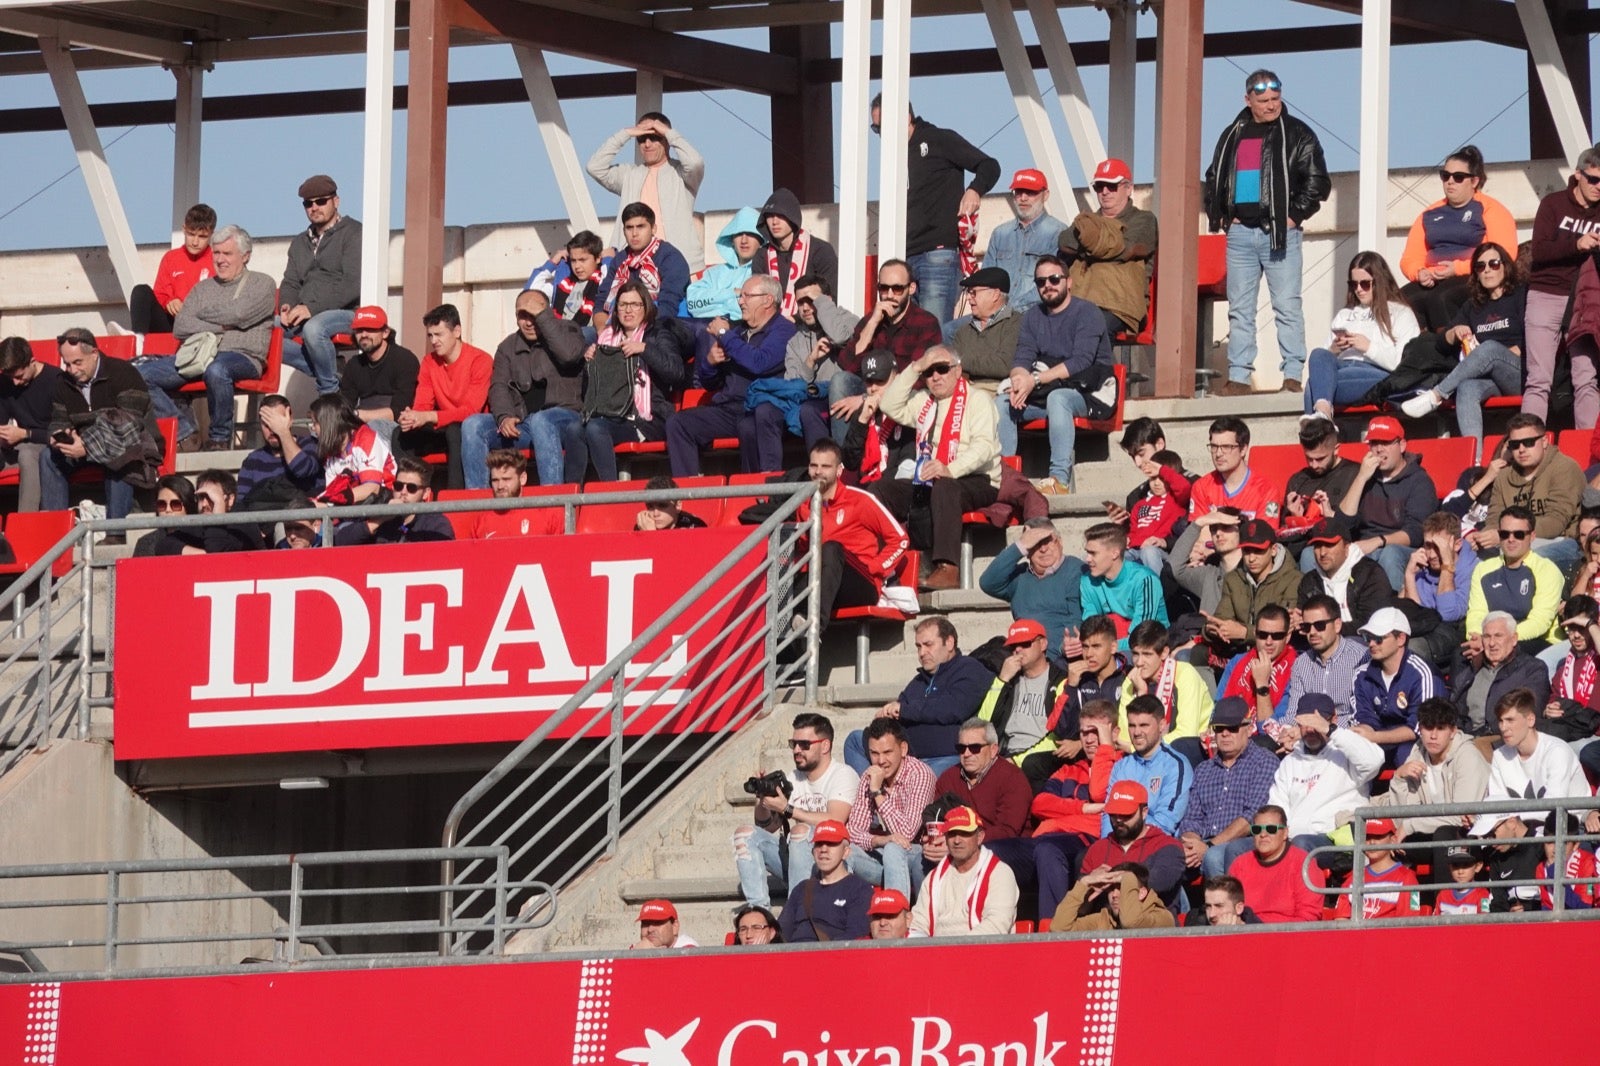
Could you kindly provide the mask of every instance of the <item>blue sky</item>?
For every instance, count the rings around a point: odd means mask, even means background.
[[[1525,56],[1487,43],[1397,47],[1392,58],[1391,166],[1429,166],[1470,138],[1491,162],[1526,157]],[[294,189],[307,174],[324,170],[339,179],[345,213],[366,219],[360,195],[361,117],[353,115],[204,124],[201,194],[222,216],[258,234],[285,234],[304,223]],[[529,105],[521,104],[451,109],[445,219],[451,225],[559,217],[564,213]],[[1240,108],[1243,74],[1257,66],[1274,67],[1285,77],[1288,106],[1318,130],[1332,170],[1354,170],[1358,165],[1359,52],[1347,51],[1280,56],[1268,54],[1207,60],[1202,116],[1207,150],[1218,129]],[[28,159],[26,168],[8,164],[0,181],[0,250],[99,244],[103,241],[65,132],[0,136],[4,159]],[[767,102],[749,93],[668,94],[664,110],[708,158],[708,174],[698,202],[703,209],[759,204],[770,190]],[[1031,163],[1002,74],[912,81],[911,93],[919,113],[938,124],[956,129],[997,157],[1006,173]],[[167,240],[173,135],[169,126],[101,130],[135,237],[141,243]],[[357,56],[226,64],[206,76],[210,96],[361,86],[363,58]],[[173,91],[171,75],[156,68],[84,73],[85,92],[92,103],[166,97]],[[566,113],[582,159],[611,131],[633,121],[633,101],[622,98],[571,102]],[[917,19],[912,38],[916,49],[968,48],[988,35],[981,16]],[[1154,141],[1154,64],[1139,67],[1135,173],[1140,182],[1151,179]],[[452,77],[457,80],[517,77],[509,47],[479,47],[452,53]],[[1206,27],[1213,32],[1254,28],[1264,5],[1242,0],[1209,0]],[[46,76],[7,78],[7,107],[52,106],[56,101]],[[1326,10],[1278,0],[1269,6],[1281,27],[1356,21]],[[1070,39],[1104,40],[1106,17],[1092,9],[1074,8],[1061,12]],[[404,114],[396,115],[396,179],[391,224],[398,228],[403,216]],[[1083,80],[1104,132],[1107,82],[1105,68],[1087,68]],[[552,54],[553,74],[610,69]],[[722,34],[721,39],[761,49],[765,32]],[[615,197],[591,186],[601,215],[615,211]],[[1074,174],[1073,155],[1057,113],[1057,133]],[[1155,18],[1140,16],[1140,36],[1154,36]],[[397,57],[397,79],[405,79],[404,53]]]

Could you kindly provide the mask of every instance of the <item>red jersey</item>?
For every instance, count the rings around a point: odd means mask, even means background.
[[[1060,832],[1074,832],[1091,839],[1098,838],[1101,827],[1101,813],[1084,813],[1084,805],[1090,803],[1103,804],[1106,800],[1112,769],[1122,753],[1114,744],[1101,744],[1092,760],[1076,759],[1065,764],[1053,774],[1044,787],[1032,800],[1031,813],[1039,822],[1032,835],[1037,836]]]
[[[1565,877],[1569,879],[1596,878],[1597,863],[1593,853],[1578,848],[1571,851],[1566,864]],[[1565,909],[1595,908],[1597,884],[1568,884],[1565,890]],[[1550,885],[1539,886],[1544,910],[1553,910],[1553,898]],[[1540,863],[1535,874],[1537,878],[1553,877],[1549,863]]]
[[[1395,862],[1387,870],[1378,871],[1369,866],[1366,871],[1363,898],[1363,914],[1367,920],[1414,916],[1421,915],[1419,883],[1413,871],[1402,863]],[[1346,919],[1352,917],[1351,895],[1341,895],[1335,913],[1335,918]],[[1351,883],[1347,878],[1346,887]]]
[[[886,579],[898,571],[909,544],[908,533],[872,493],[841,483],[837,484],[832,500],[823,500],[821,519],[823,543],[839,543],[848,563],[881,590]],[[806,499],[797,512],[802,523],[810,520],[810,500]]]
[[[564,515],[562,510],[554,508],[526,508],[516,510],[479,512],[474,515],[471,527],[471,539],[503,538],[561,534],[564,530]]]
[[[183,246],[172,249],[164,254],[158,266],[152,288],[158,303],[164,310],[173,299],[183,300],[197,283],[211,277],[215,272],[211,248],[208,244],[198,257],[191,257]]]
[[[1192,486],[1189,511],[1190,520],[1224,506],[1238,508],[1244,518],[1258,518],[1266,522],[1275,530],[1279,528],[1284,491],[1266,476],[1247,469],[1245,480],[1238,490],[1229,494],[1220,475],[1214,471],[1199,478]]]
[[[1437,898],[1437,912],[1441,915],[1484,914],[1490,912],[1492,900],[1491,892],[1484,886],[1475,884],[1464,888],[1452,888],[1440,892]]]

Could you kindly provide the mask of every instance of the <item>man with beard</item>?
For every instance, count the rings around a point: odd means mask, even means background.
[[[849,339],[839,350],[837,356],[839,371],[828,380],[828,394],[834,439],[842,444],[849,423],[864,402],[865,385],[861,376],[861,361],[868,352],[887,351],[893,356],[896,371],[903,370],[941,340],[940,321],[915,303],[917,285],[905,260],[891,259],[881,264],[878,271],[877,300],[873,310],[857,324]]]
[[[1032,168],[1016,171],[1010,186],[1016,218],[1003,222],[992,230],[984,257],[985,266],[1002,269],[1010,276],[1008,303],[1018,314],[1039,303],[1039,293],[1032,283],[1034,262],[1042,256],[1055,254],[1065,223],[1048,212],[1050,193],[1044,173]]]
[[[1173,915],[1149,886],[1149,873],[1140,863],[1126,862],[1106,871],[1087,874],[1072,890],[1054,913],[1051,932],[1104,931],[1137,928],[1170,928],[1176,925]]]
[[[421,363],[414,353],[396,343],[384,309],[376,305],[357,308],[351,328],[358,354],[347,363],[341,375],[339,391],[362,422],[369,424],[387,440],[392,436],[399,412],[413,405]]]
[[[1102,314],[1093,304],[1071,298],[1072,283],[1064,261],[1053,255],[1038,258],[1032,280],[1040,295],[1040,304],[1024,314],[1008,385],[996,399],[1002,455],[1017,455],[1017,431],[1023,422],[1043,418],[1047,420],[1050,451],[1050,476],[1040,489],[1048,495],[1071,492],[1076,434],[1074,419],[1090,415],[1088,396],[1098,395],[1112,374],[1110,344]]]
[[[1082,861],[1081,874],[1103,876],[1121,863],[1136,862],[1149,870],[1148,885],[1175,915],[1184,863],[1182,847],[1177,840],[1146,820],[1149,800],[1146,788],[1136,781],[1122,780],[1112,784],[1105,805],[1105,813],[1111,824],[1110,833],[1089,846]]]
[[[1282,811],[1293,844],[1306,851],[1329,844],[1340,814],[1369,804],[1370,783],[1384,764],[1384,751],[1378,744],[1336,724],[1333,700],[1323,692],[1311,692],[1301,697],[1295,711],[1300,740],[1278,766],[1267,801]]]
[[[819,629],[826,630],[836,608],[876,604],[885,582],[899,570],[909,543],[905,530],[873,494],[841,482],[843,466],[840,447],[828,438],[816,442],[809,451],[808,473],[820,489],[822,513],[822,543],[819,588]],[[811,502],[805,501],[796,516],[802,525],[810,521]]]
[[[268,490],[269,494],[280,502],[285,502],[292,492],[313,497],[322,490],[324,467],[318,452],[317,438],[310,433],[296,438],[292,430],[293,410],[287,397],[274,394],[264,398],[259,405],[258,418],[264,444],[248,454],[239,469],[237,493],[241,506],[249,499],[252,492],[269,480],[280,479],[281,491]]]
[[[753,826],[736,831],[733,838],[735,861],[744,897],[749,905],[770,907],[769,875],[783,875],[780,849],[786,824],[788,845],[788,886],[791,891],[809,877],[813,865],[810,838],[812,828],[826,821],[841,823],[848,821],[858,785],[858,774],[848,766],[832,758],[833,728],[830,718],[808,711],[794,717],[789,745],[794,767],[788,773],[789,791],[759,796],[756,801]]]
[[[1266,725],[1265,732],[1280,746],[1280,753],[1289,750],[1299,739],[1292,717],[1304,696],[1310,693],[1325,693],[1338,709],[1340,725],[1349,726],[1351,719],[1351,702],[1356,676],[1363,671],[1369,658],[1365,642],[1344,635],[1341,612],[1337,601],[1323,594],[1307,600],[1298,612],[1300,619],[1296,629],[1309,645],[1306,653],[1298,655],[1292,668],[1284,713]]]

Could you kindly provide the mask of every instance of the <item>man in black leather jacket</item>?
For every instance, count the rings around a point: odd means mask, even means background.
[[[1310,127],[1289,115],[1281,100],[1281,81],[1272,71],[1260,70],[1246,77],[1245,107],[1219,139],[1205,182],[1205,199],[1211,230],[1228,232],[1227,295],[1229,306],[1229,380],[1216,389],[1219,395],[1245,395],[1253,391],[1249,380],[1256,361],[1256,307],[1261,278],[1265,274],[1276,324],[1285,391],[1299,392],[1306,353],[1301,295],[1301,227],[1329,196],[1331,185],[1320,144]]]

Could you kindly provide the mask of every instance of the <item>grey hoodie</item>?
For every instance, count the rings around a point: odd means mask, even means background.
[[[1397,773],[1390,783],[1389,791],[1372,798],[1373,805],[1401,808],[1425,804],[1478,802],[1484,798],[1488,786],[1489,765],[1471,738],[1459,730],[1452,739],[1440,764],[1436,766],[1429,763],[1421,742],[1417,743],[1405,765],[1421,764],[1426,770],[1422,778],[1416,785]],[[1441,828],[1460,826],[1460,818],[1448,816],[1428,817],[1406,817],[1401,809],[1395,813],[1404,820],[1403,831],[1405,835],[1430,834]],[[1436,855],[1433,860],[1436,868],[1442,864],[1443,855]]]
[[[795,321],[796,331],[786,347],[784,378],[824,384],[839,370],[834,358],[825,358],[814,367],[808,364],[807,357],[818,340],[824,336],[831,340],[836,350],[844,345],[852,334],[859,319],[856,315],[839,307],[831,298],[821,294],[815,301],[817,326],[808,326],[797,314]]]

